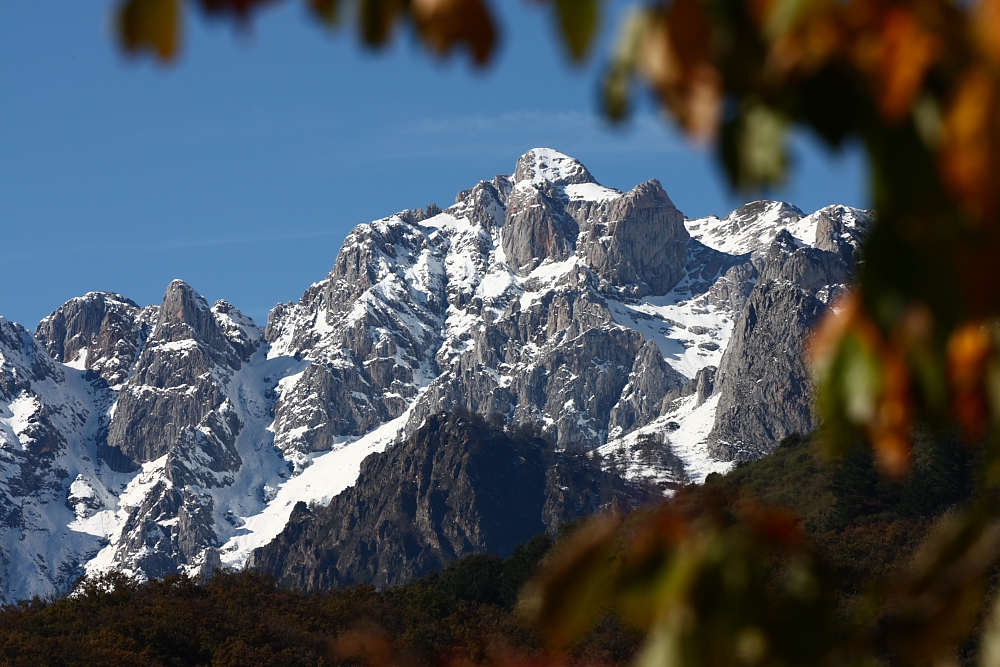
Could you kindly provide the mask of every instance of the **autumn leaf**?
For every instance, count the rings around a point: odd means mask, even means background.
[[[417,28],[426,43],[438,54],[444,55],[457,45],[463,44],[468,47],[473,56],[474,63],[481,66],[489,61],[497,42],[497,31],[488,7],[480,0],[413,0],[412,9]]]
[[[924,29],[913,10],[902,5],[891,8],[885,17],[880,37],[880,54],[878,66],[879,101],[882,114],[889,123],[898,123],[908,115],[929,68],[938,58],[942,50],[938,39],[930,32]]]

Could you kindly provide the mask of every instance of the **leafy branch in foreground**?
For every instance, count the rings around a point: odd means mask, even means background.
[[[873,458],[860,446],[835,465],[824,461],[816,438],[788,437],[772,455],[706,481],[704,487],[686,487],[672,502],[622,520],[606,518],[557,545],[541,573],[526,590],[522,605],[554,648],[570,645],[606,609],[614,609],[646,634],[636,665],[810,665],[970,663],[977,657],[988,658],[996,640],[989,631],[982,649],[976,647],[977,628],[982,625],[991,581],[995,581],[998,526],[980,509],[971,474],[979,454],[968,450],[954,456],[954,439],[923,433],[917,440],[914,475],[901,480],[880,478]],[[970,501],[974,510],[964,515],[959,508]],[[983,527],[967,520],[970,515],[986,521]]]

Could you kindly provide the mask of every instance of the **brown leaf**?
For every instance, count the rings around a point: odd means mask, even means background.
[[[117,21],[117,32],[122,47],[131,54],[149,51],[162,61],[172,61],[179,49],[182,18],[180,0],[127,0],[118,8]]]
[[[339,0],[306,0],[312,12],[319,20],[328,25],[333,26],[338,24],[340,19],[340,4]]]
[[[244,23],[250,18],[252,12],[265,5],[273,2],[276,0],[199,0],[202,7],[206,12],[214,14],[227,15],[231,16]]]
[[[358,21],[362,39],[370,46],[379,47],[388,42],[397,23],[404,14],[405,8],[403,0],[359,0],[358,7]]]
[[[413,0],[411,6],[418,31],[428,46],[441,55],[447,54],[451,49],[459,45],[466,45],[470,50],[476,65],[485,65],[492,55],[497,42],[497,30],[489,9],[482,0]]]

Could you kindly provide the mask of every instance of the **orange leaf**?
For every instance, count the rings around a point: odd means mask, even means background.
[[[665,104],[695,140],[706,141],[715,137],[721,120],[721,103],[724,87],[723,79],[710,59],[711,29],[697,0],[675,0],[666,13],[651,11],[639,51],[637,67],[640,72],[657,91]]]
[[[967,439],[978,439],[985,431],[988,418],[988,405],[985,386],[986,365],[992,350],[992,344],[988,334],[981,322],[969,322],[957,328],[949,338],[947,349],[949,373],[953,394],[953,410]]]
[[[992,199],[996,194],[992,186],[994,177],[991,167],[991,149],[995,149],[998,143],[996,119],[997,101],[995,82],[992,76],[984,69],[974,68],[966,72],[957,85],[957,89],[945,119],[945,139],[941,154],[941,170],[948,186],[974,220],[980,219],[990,213]]]
[[[941,51],[940,43],[934,34],[924,29],[919,20],[909,8],[898,6],[890,10],[885,17],[882,31],[879,63],[880,95],[880,106],[883,116],[890,122],[899,122],[907,116],[929,68],[937,59]]]
[[[906,473],[909,468],[912,445],[910,434],[910,422],[912,415],[912,408],[909,391],[910,385],[908,369],[899,351],[893,348],[887,347],[882,350],[881,357],[884,387],[879,398],[875,422],[869,426],[869,434],[880,464],[889,475],[898,477]]]
[[[842,340],[857,318],[861,305],[860,299],[856,293],[852,291],[838,298],[831,306],[819,323],[807,343],[807,356],[816,374],[820,376],[826,375]]]
[[[671,41],[670,34],[664,17],[659,14],[652,14],[649,19],[639,51],[638,58],[638,69],[652,86],[663,93],[678,85],[682,78],[682,67]]]

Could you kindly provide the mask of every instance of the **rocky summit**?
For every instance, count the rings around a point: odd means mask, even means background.
[[[407,210],[353,229],[329,273],[295,301],[275,306],[264,329],[224,300],[210,304],[182,280],[169,284],[161,304],[142,307],[120,294],[95,292],[68,301],[30,331],[0,317],[0,602],[65,593],[80,576],[117,568],[141,579],[253,564],[292,583],[313,588],[358,581],[389,585],[476,550],[506,553],[520,540],[608,504],[639,501],[651,488],[663,492],[771,451],[783,436],[817,427],[802,349],[812,326],[851,280],[871,215],[845,206],[832,206],[808,215],[784,202],[755,201],[721,218],[686,219],[656,179],[623,193],[600,185],[580,162],[549,148],[523,154],[509,176],[498,176],[459,193],[453,206]]]

